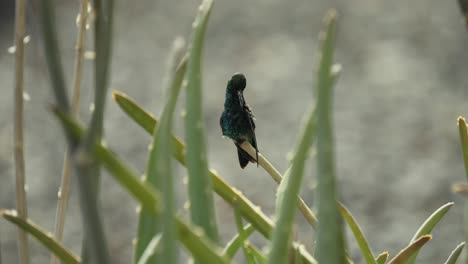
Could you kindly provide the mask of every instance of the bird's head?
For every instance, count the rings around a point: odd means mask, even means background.
[[[246,86],[246,80],[245,76],[241,73],[235,73],[231,78],[228,85],[231,87],[229,88],[236,92],[243,92]]]

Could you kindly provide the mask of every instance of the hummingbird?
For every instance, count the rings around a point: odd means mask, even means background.
[[[255,127],[254,116],[251,108],[246,104],[243,93],[246,87],[246,77],[241,73],[235,73],[227,83],[224,106],[224,110],[220,119],[220,124],[223,136],[227,137],[233,140],[234,143],[237,148],[238,157],[240,166],[242,169],[246,167],[249,161],[258,165],[258,150],[255,132]],[[251,157],[247,152],[243,150],[240,146],[245,141],[249,142],[256,150],[256,158]]]

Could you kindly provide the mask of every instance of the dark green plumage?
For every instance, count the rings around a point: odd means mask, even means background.
[[[237,73],[232,76],[227,85],[225,98],[224,109],[220,119],[220,124],[223,135],[232,139],[237,148],[240,167],[245,168],[249,161],[255,163],[258,159],[258,150],[255,133],[255,127],[254,116],[250,107],[247,105],[243,96],[243,92],[246,86],[246,79],[244,75],[240,73]],[[256,159],[252,157],[239,146],[245,141],[247,141],[257,150]]]

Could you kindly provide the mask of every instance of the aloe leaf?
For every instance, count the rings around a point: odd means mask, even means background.
[[[417,239],[422,236],[430,233],[437,224],[446,214],[449,210],[454,204],[453,202],[450,202],[446,204],[437,209],[435,212],[430,215],[420,227],[413,237],[411,241],[412,242],[413,242]]]
[[[384,264],[386,261],[389,255],[389,253],[387,252],[382,252],[384,253],[379,254],[376,259],[375,258],[377,264]]]
[[[53,91],[54,92],[55,100],[59,109],[64,112],[70,111],[70,105],[67,93],[64,71],[62,65],[60,47],[57,36],[56,29],[57,24],[55,20],[55,11],[54,6],[51,0],[42,0],[40,5],[41,15],[40,14],[42,29],[42,35],[44,51]]]
[[[145,264],[149,262],[150,258],[151,257],[155,254],[158,249],[159,248],[162,235],[163,234],[157,234],[157,235],[153,237],[147,245],[137,262],[137,264]]]
[[[271,250],[268,259],[270,264],[286,263],[288,258],[290,247],[292,229],[296,210],[296,205],[304,171],[305,163],[312,143],[315,135],[314,131],[315,129],[316,120],[314,112],[311,110],[307,116],[307,120],[297,144],[296,150],[292,162],[291,169],[281,182],[278,188],[277,195],[277,205],[275,215],[277,228],[274,229]]]
[[[238,209],[235,205],[234,207],[234,211],[235,221],[239,236],[240,236],[240,240],[242,240],[242,246],[246,260],[248,264],[255,264],[255,260],[250,249],[247,247],[248,241],[247,242],[248,236],[245,232],[243,227],[242,218]]]
[[[193,34],[189,50],[189,56],[186,77],[187,84],[186,107],[187,114],[185,118],[185,126],[187,145],[187,153],[188,187],[191,219],[194,224],[200,226],[212,240],[218,241],[218,232],[216,222],[212,189],[212,181],[209,175],[207,159],[205,135],[203,123],[204,122],[202,106],[202,88],[201,75],[202,53],[204,42],[204,37],[213,1],[211,0],[204,0],[200,6],[199,11],[193,24]]]
[[[448,258],[445,262],[444,264],[456,264],[457,260],[461,253],[465,245],[465,242],[463,242],[458,245],[457,246],[451,253]]]
[[[295,249],[295,264],[303,264],[303,258],[302,260],[300,253],[301,255],[301,250],[303,246],[301,245],[296,248]]]
[[[172,50],[164,84],[168,97],[161,118],[161,122],[155,130],[151,150],[149,156],[145,181],[157,189],[162,194],[163,208],[161,215],[156,215],[144,208],[140,211],[138,229],[135,253],[135,260],[140,259],[145,249],[156,234],[162,232],[161,251],[147,261],[152,263],[158,260],[162,260],[168,263],[177,263],[176,227],[174,221],[175,210],[176,212],[172,167],[172,162],[173,142],[171,142],[173,117],[177,100],[185,72],[185,67],[181,67],[176,71],[177,59],[182,55],[183,39],[178,39],[174,44],[173,50]]]
[[[28,220],[18,217],[17,212],[15,211],[3,210],[5,211],[0,211],[0,216],[17,226],[37,239],[41,244],[47,248],[57,256],[61,260],[65,263],[68,263],[72,264],[76,263],[80,263],[80,259],[50,235],[35,224]]]
[[[462,147],[462,151],[465,169],[466,177],[468,180],[468,137],[467,126],[464,118],[463,117],[459,117],[457,121],[458,121],[458,123],[460,139]]]
[[[321,58],[317,78],[317,159],[318,169],[317,190],[318,224],[316,258],[319,263],[325,263],[336,264],[345,262],[345,255],[342,220],[337,207],[337,189],[336,185],[335,170],[332,117],[332,87],[334,83],[333,75],[331,70],[333,62],[334,45],[336,34],[336,24],[337,16],[336,11],[332,10],[327,13],[325,20],[325,31],[321,36]]]
[[[434,213],[430,215],[420,227],[412,239],[410,243],[414,242],[417,239],[424,235],[430,234],[433,229],[446,214],[449,210],[454,204],[455,203],[451,202],[444,205],[437,209]],[[418,250],[414,252],[414,254],[408,260],[407,264],[411,264],[415,263],[415,260],[419,251]]]
[[[232,259],[243,244],[246,239],[255,231],[255,228],[250,224],[248,224],[243,227],[243,232],[245,235],[245,237],[240,235],[239,231],[230,241],[226,246],[223,251],[223,255],[227,258],[231,260]]]
[[[267,264],[267,259],[256,247],[251,244],[247,242],[246,245],[247,248],[254,258],[255,258],[256,262],[253,263],[263,264]],[[299,254],[299,259],[303,260],[302,259]]]
[[[393,259],[389,261],[389,264],[407,264],[409,259],[415,253],[430,240],[432,239],[432,235],[425,235],[411,243],[405,248],[400,251]]]
[[[353,233],[356,240],[365,259],[367,264],[377,264],[376,260],[374,259],[374,255],[368,243],[368,242],[363,233],[357,222],[349,211],[343,204],[339,204],[339,208],[341,212],[341,214],[344,218]]]

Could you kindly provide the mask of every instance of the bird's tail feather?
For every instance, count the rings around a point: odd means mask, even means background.
[[[255,158],[251,157],[247,152],[240,147],[240,145],[236,144],[238,155],[239,163],[242,169],[244,169],[247,165],[249,162],[256,163],[256,162]]]

